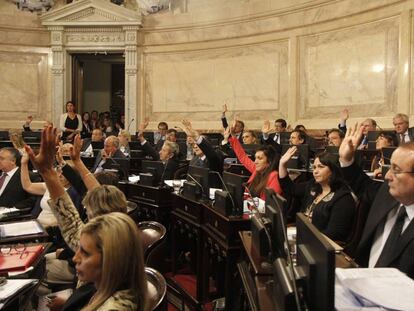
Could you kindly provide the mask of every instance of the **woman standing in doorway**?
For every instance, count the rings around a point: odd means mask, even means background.
[[[62,139],[68,141],[73,141],[74,136],[78,133],[80,133],[82,129],[82,120],[80,115],[76,113],[75,106],[72,101],[68,101],[66,104],[66,113],[62,114],[60,117],[60,128],[62,131]]]

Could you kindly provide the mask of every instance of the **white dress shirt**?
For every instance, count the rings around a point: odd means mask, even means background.
[[[402,205],[397,209],[393,209],[388,213],[386,222],[383,228],[378,227],[375,234],[374,241],[371,248],[369,260],[369,268],[375,267],[378,260],[390,233],[397,219],[398,213]],[[407,228],[414,216],[414,204],[410,204],[412,205],[406,206],[407,217],[405,219],[403,227],[402,232]]]

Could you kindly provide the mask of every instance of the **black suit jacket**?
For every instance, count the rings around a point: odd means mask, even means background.
[[[163,174],[162,179],[165,180],[174,179],[174,175],[177,170],[179,166],[179,163],[178,156],[175,155],[166,162],[165,165]],[[155,161],[160,161],[159,153],[147,142],[146,143],[142,145],[142,150]]]
[[[30,194],[23,189],[21,182],[21,172],[19,167],[18,169],[14,174],[8,183],[6,187],[0,197],[0,206],[5,207],[15,207],[19,209],[32,208],[34,207],[36,202],[37,196]],[[30,176],[32,181],[36,181],[32,173]]]
[[[387,182],[382,183],[371,180],[357,165],[354,164],[349,167],[342,169],[345,177],[355,191],[362,202],[369,206],[369,211],[362,235],[356,251],[356,259],[357,263],[364,267],[368,266],[371,248],[374,242],[374,239],[377,228],[384,226],[388,213],[394,208],[401,204],[393,198],[389,192],[389,187]],[[409,277],[414,278],[414,219],[407,227],[398,243],[397,250],[394,255],[385,266],[397,268],[408,275]]]

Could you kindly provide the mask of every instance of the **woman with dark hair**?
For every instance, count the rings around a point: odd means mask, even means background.
[[[90,138],[92,133],[92,127],[89,112],[84,112],[82,115],[82,125],[81,138]]]
[[[80,115],[76,113],[75,105],[72,101],[68,101],[66,104],[66,113],[63,113],[60,117],[60,128],[62,131],[62,139],[65,140],[72,141],[74,137],[77,133],[81,132],[82,128],[82,120]]]
[[[91,113],[91,121],[90,119],[91,128],[92,130],[98,128],[99,128],[99,122],[98,111],[94,110]]]
[[[273,188],[277,193],[281,194],[281,188],[278,179],[278,174],[276,170],[278,160],[278,156],[275,151],[271,146],[262,146],[257,149],[255,155],[255,161],[252,161],[245,152],[236,136],[233,125],[230,130],[231,136],[229,139],[230,144],[238,159],[252,174],[248,181],[248,188],[252,195],[265,199],[265,195],[264,192],[265,188]]]
[[[294,146],[288,149],[279,161],[279,180],[284,193],[288,196],[302,198],[302,210],[311,220],[314,225],[323,233],[333,240],[346,242],[350,235],[356,211],[356,202],[350,189],[343,180],[337,157],[331,153],[324,152],[316,156],[313,167],[313,179],[302,183],[293,183],[288,175],[287,166],[287,162],[296,152],[298,148]]]
[[[371,164],[371,172],[373,172],[374,178],[382,178],[382,167],[385,163],[384,159],[385,160],[382,148],[393,147],[399,146],[398,145],[398,141],[396,135],[392,133],[384,132],[380,132],[376,141],[376,149],[378,153],[378,154],[373,157]],[[390,160],[389,158],[388,161]]]

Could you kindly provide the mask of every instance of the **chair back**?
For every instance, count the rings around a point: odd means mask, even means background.
[[[144,254],[144,259],[146,260],[149,254],[154,247],[158,244],[162,242],[166,235],[166,228],[161,224],[157,222],[153,221],[142,221],[138,223],[138,227],[142,233],[143,248]]]
[[[145,272],[147,280],[148,288],[149,307],[148,310],[155,310],[159,311],[163,310],[167,310],[166,295],[167,286],[165,278],[161,274],[161,273],[154,269],[149,267],[145,267]]]

